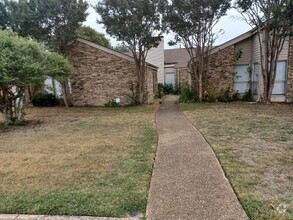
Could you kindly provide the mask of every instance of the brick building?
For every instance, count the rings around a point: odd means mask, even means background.
[[[131,99],[130,97],[132,93],[131,86],[135,86],[137,83],[137,79],[134,60],[129,56],[101,46],[83,39],[78,39],[73,43],[71,44],[68,53],[68,58],[74,68],[73,74],[70,80],[71,84],[71,91],[72,101],[74,106],[103,106],[111,100],[119,100],[122,106],[130,103]],[[147,101],[151,102],[157,90],[157,67],[148,63],[147,65],[146,88],[146,93]]]
[[[209,76],[209,81],[208,92],[216,92],[222,89],[231,88],[235,91],[237,91],[241,94],[243,94],[251,88],[255,101],[261,98],[263,91],[263,82],[261,74],[261,65],[260,67],[261,55],[260,46],[257,34],[254,29],[246,33],[235,38],[217,47],[213,48],[210,59],[208,72]],[[271,101],[276,102],[293,102],[293,37],[286,39],[282,50],[279,56],[277,66],[276,78],[272,94],[272,98]]]

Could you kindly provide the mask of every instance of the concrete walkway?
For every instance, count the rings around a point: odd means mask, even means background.
[[[170,220],[174,219],[195,220],[231,219],[235,220],[248,219],[241,206],[218,161],[213,151],[198,130],[188,121],[180,110],[177,104],[178,98],[174,96],[168,96],[160,107],[157,113],[157,122],[159,137],[159,142],[149,196],[147,211],[147,215],[148,219],[162,220],[166,219]]]

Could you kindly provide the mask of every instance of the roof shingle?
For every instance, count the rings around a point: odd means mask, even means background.
[[[165,61],[165,65],[172,64],[174,64],[176,68],[182,68],[187,67],[188,63],[190,59],[189,55],[186,49],[184,48],[179,48],[177,49],[169,49],[164,51]]]

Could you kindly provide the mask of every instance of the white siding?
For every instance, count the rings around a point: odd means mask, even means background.
[[[261,58],[260,49],[260,45],[259,40],[257,34],[255,34],[252,39],[252,62],[255,63],[260,63]]]
[[[256,98],[257,99],[259,99],[263,93],[263,80],[261,74],[261,63],[260,65],[261,57],[260,45],[259,41],[258,34],[255,34],[252,38],[252,57],[253,75],[258,79],[258,83],[256,91],[253,91],[257,93]]]
[[[283,49],[282,50],[279,56],[278,60],[283,61],[288,60],[289,48],[289,41],[287,38],[284,43]]]
[[[152,48],[148,53],[146,60],[149,63],[158,67],[158,83],[163,83],[165,82],[164,75],[164,42],[163,40],[157,48]]]
[[[250,38],[247,39],[240,42],[235,45],[235,53],[237,53],[240,49],[242,52],[241,56],[239,60],[237,60],[236,65],[241,65],[250,64],[252,60],[251,53],[252,55],[252,39]]]

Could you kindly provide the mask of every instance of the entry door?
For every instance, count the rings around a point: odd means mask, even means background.
[[[165,84],[172,84],[174,89],[175,87],[175,76],[174,72],[169,72],[165,74]]]

